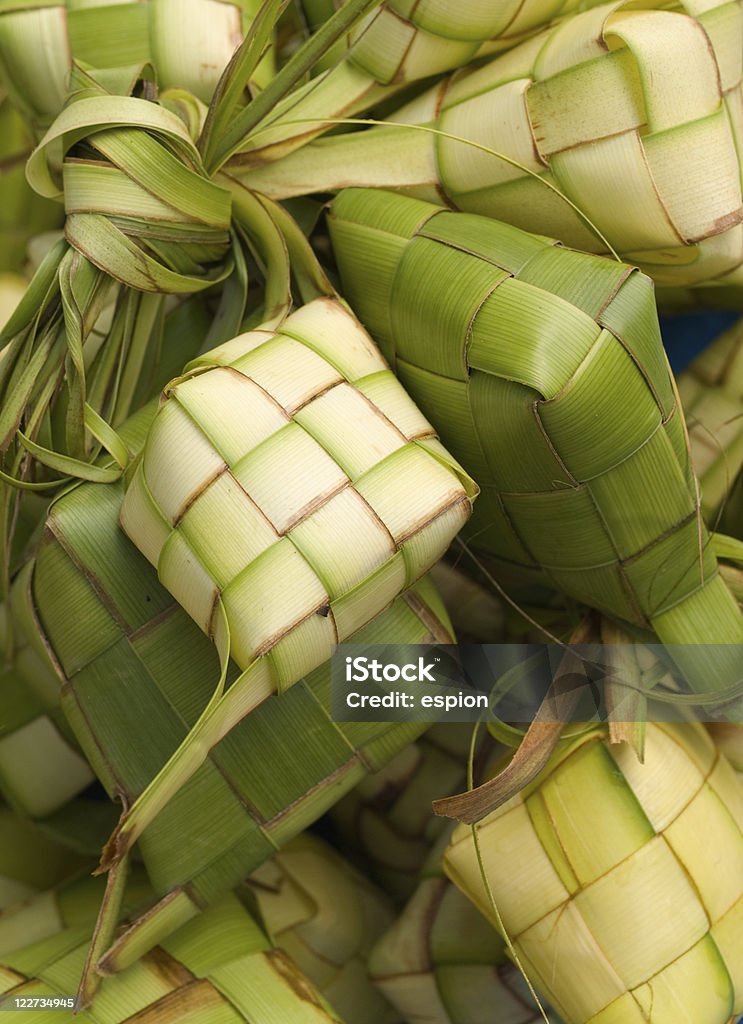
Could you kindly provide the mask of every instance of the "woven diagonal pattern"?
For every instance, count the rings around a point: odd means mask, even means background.
[[[242,669],[260,660],[279,691],[329,658],[332,645],[342,642],[385,608],[437,561],[470,515],[472,487],[394,377],[357,321],[336,302],[318,299],[289,317],[278,332],[254,331],[209,354],[210,370],[173,384],[148,436],[141,465],[126,495],[121,519],[124,529],[158,570],[159,578],[206,633],[220,640],[222,607],[230,630],[232,656]]]
[[[529,974],[567,1024],[642,1024],[649,1017],[661,1024],[678,1021],[678,1006],[683,1006],[690,1019],[723,1024],[743,1009],[743,791],[734,772],[701,726],[648,725],[645,765],[641,765],[628,745],[610,745],[600,733],[577,740],[532,786],[484,820],[479,830],[487,874],[505,925]],[[444,860],[447,874],[491,917],[474,856],[471,829],[459,827]],[[576,967],[584,956],[589,965],[576,984]]]
[[[105,982],[86,1018],[95,1024],[176,1024],[287,1024],[343,1024],[289,957],[272,946],[237,898],[231,895],[181,929],[125,972]],[[90,934],[86,927],[71,927],[52,937],[15,952],[0,954],[0,996],[27,998],[54,995],[68,997],[75,992],[85,962]],[[53,1010],[54,1020],[71,1024],[80,1019],[70,1010]],[[33,1011],[39,1021],[47,1014],[43,1010]]]
[[[370,960],[370,971],[380,989],[397,1008],[405,1021],[433,1021],[450,1024],[473,1019],[504,1021],[510,1024],[537,1024],[543,1020],[518,970],[507,959],[504,942],[475,906],[438,871],[430,870],[392,927],[375,945]]]
[[[215,648],[158,582],[154,570],[117,529],[122,487],[82,485],[55,502],[35,568],[34,592],[38,616],[63,677],[63,708],[95,770],[112,797],[122,794],[131,805],[185,737],[210,697],[218,670]],[[202,905],[234,886],[278,847],[315,820],[369,772],[376,771],[423,730],[422,724],[334,723],[330,717],[330,672],[325,666],[281,696],[263,702],[211,751],[208,760],[141,836],[140,848],[158,896],[182,885],[193,902]],[[363,631],[360,642],[450,642],[444,611],[432,586],[424,580]],[[193,822],[199,822],[197,842]]]
[[[675,611],[701,592],[722,593],[713,555],[698,516],[684,428],[661,343],[650,281],[629,266],[557,247],[553,242],[483,218],[446,212],[412,199],[350,190],[336,201],[331,230],[347,297],[390,358],[411,394],[440,431],[441,437],[481,485],[481,495],[466,535],[472,545],[489,555],[504,580],[528,595],[530,585],[545,583],[588,604],[632,622],[666,628]],[[726,592],[720,599],[720,618],[704,625],[699,642],[710,642],[723,619],[735,630],[740,615]],[[360,276],[367,253],[376,251],[374,275]],[[429,295],[417,287],[423,276],[436,283]]]
[[[633,11],[608,5],[574,16],[476,71],[459,73],[394,118],[435,124],[439,129],[495,149],[553,184],[579,207],[625,259],[638,263],[660,283],[686,285],[716,279],[735,270],[743,259],[742,203],[738,154],[743,133],[741,90],[743,23],[739,1],[706,5],[697,22],[678,11]],[[429,140],[441,188],[454,207],[503,219],[528,230],[549,233],[577,249],[606,252],[601,241],[563,200],[519,167],[439,136]],[[437,198],[428,188],[425,198]]]

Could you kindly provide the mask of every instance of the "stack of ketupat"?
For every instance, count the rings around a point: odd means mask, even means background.
[[[444,0],[134,0],[0,3],[0,120],[8,124],[0,180],[3,268],[34,275],[9,282],[18,304],[0,335],[0,790],[12,808],[0,808],[0,1007],[39,997],[85,1006],[96,1023],[345,1024],[527,1024],[560,1016],[564,1024],[727,1024],[743,1007],[743,792],[738,778],[743,697],[743,547],[732,486],[740,468],[736,327],[675,387],[659,332],[654,283],[674,302],[743,304],[743,200],[741,190],[743,19],[740,3],[512,1],[455,5]],[[447,723],[333,721],[330,658],[336,644],[448,644],[456,637],[496,643],[521,615],[518,637],[547,623],[561,640],[592,637],[669,643],[669,663],[635,660],[637,685],[716,723],[627,725],[614,716],[608,726],[491,723],[496,738],[528,739],[494,780],[476,789],[493,741]],[[328,812],[322,831],[387,889],[387,897],[306,829]],[[40,1001],[29,1009],[40,1024],[61,1011]],[[459,534],[456,567],[435,568]],[[453,831],[430,807],[438,809],[471,823]],[[382,125],[337,122],[369,114]],[[391,902],[410,898],[394,924]]]

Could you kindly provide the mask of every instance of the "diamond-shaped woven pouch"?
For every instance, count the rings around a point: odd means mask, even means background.
[[[465,536],[516,593],[541,600],[544,584],[622,620],[654,629],[665,643],[740,645],[743,635],[741,613],[721,578],[699,510],[684,423],[660,336],[651,281],[635,269],[615,261],[562,248],[553,241],[483,217],[446,211],[421,201],[372,190],[351,189],[334,202],[330,228],[344,292],[446,444],[478,481],[482,492]],[[697,685],[708,690],[716,685],[698,652]],[[732,646],[724,657],[738,680],[739,648]]]
[[[426,572],[441,556],[469,516],[476,488],[440,443],[354,317],[336,301],[319,299],[292,314],[277,331],[254,330],[207,354],[185,377],[172,382],[146,441],[142,459],[124,500],[120,519],[125,531],[157,568],[160,579],[202,629],[222,647],[229,632],[231,656],[243,670],[260,662],[259,675],[272,690],[282,690],[327,659],[332,648],[372,619]]]
[[[495,925],[492,899],[527,974],[564,1021],[579,1024],[640,1024],[644,1021],[675,1024],[682,1005],[689,1020],[728,1024],[743,1008],[743,791],[729,762],[717,751],[701,724],[648,724],[645,764],[627,744],[611,744],[602,729],[586,734],[563,748],[529,786],[479,823],[479,852],[475,851],[472,828],[459,825],[443,860],[446,873]],[[574,973],[575,964],[590,963],[590,970]],[[481,871],[485,871],[492,891],[485,893]]]

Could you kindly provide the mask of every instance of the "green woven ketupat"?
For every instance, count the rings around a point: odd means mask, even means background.
[[[94,1024],[246,1024],[344,1024],[307,978],[283,951],[275,949],[238,899],[231,895],[165,940],[158,947],[119,976],[107,980],[82,1018]],[[86,957],[91,925],[78,924],[23,948],[0,954],[0,1006],[4,1008],[20,998],[73,996]],[[70,1009],[40,1009],[33,1010],[34,1024],[73,1024],[81,1019]]]
[[[275,165],[246,173],[245,183],[275,197],[335,189],[351,184],[403,189],[418,197],[501,219],[530,231],[547,233],[580,250],[609,253],[606,242],[628,262],[637,263],[660,284],[722,286],[743,280],[743,209],[739,155],[743,135],[742,71],[743,17],[738,0],[714,0],[710,3],[675,4],[672,10],[633,9],[624,3],[607,4],[576,14],[481,67],[458,72],[390,116],[390,121],[436,129],[388,127],[321,140]]]
[[[699,514],[684,425],[658,329],[651,282],[635,269],[617,262],[564,249],[552,241],[482,217],[444,211],[421,201],[370,190],[348,190],[335,201],[329,223],[345,294],[441,437],[482,487],[466,536],[518,597],[538,599],[548,586],[636,626],[652,628],[665,644],[740,644],[743,636],[742,614],[721,579]],[[740,680],[738,648],[720,649],[717,678],[691,648],[683,656],[694,688],[711,691]]]
[[[344,643],[389,606],[437,562],[470,516],[477,488],[445,448],[392,373],[355,317],[334,298],[318,298],[292,313],[276,327],[270,323],[240,335],[191,362],[183,376],[168,384],[122,504],[120,524],[157,570],[159,578],[217,647],[223,672],[230,655],[244,672],[228,691],[221,680],[197,724],[160,775],[125,816],[106,854],[115,862],[226,733],[250,711],[326,661],[337,644]]]
[[[194,724],[212,694],[220,670],[215,648],[158,582],[155,571],[129,542],[117,526],[124,487],[82,484],[53,504],[36,562],[33,584],[37,613],[63,677],[62,705],[83,748],[111,796],[123,796],[129,805],[141,794]],[[369,772],[379,768],[424,730],[422,724],[334,723],[330,717],[330,671],[323,666],[279,697],[270,698],[232,730],[144,833],[139,846],[158,896],[170,895],[177,915],[185,918],[235,884],[322,813]],[[363,632],[367,640],[379,642],[447,642],[451,639],[444,610],[433,588],[425,582],[399,600]],[[143,413],[124,432],[132,451],[140,449],[149,418]]]
[[[697,1024],[726,1024],[743,1011],[743,786],[700,724],[668,725],[648,723],[645,764],[627,744],[610,744],[603,728],[591,730],[561,747],[532,784],[477,825],[483,868],[505,928],[528,975],[567,1024]],[[472,828],[459,825],[444,856],[444,871],[492,923],[496,922],[475,851]]]

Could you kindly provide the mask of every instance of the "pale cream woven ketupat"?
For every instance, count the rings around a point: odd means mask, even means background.
[[[591,730],[559,749],[546,769],[526,789],[483,820],[478,829],[484,869],[503,922],[528,975],[566,1024],[726,1024],[743,1010],[743,791],[733,769],[700,725],[647,724],[646,763],[641,764],[628,744],[610,745],[603,729]],[[449,877],[495,923],[477,861],[471,827],[458,826],[443,863]]]
[[[245,670],[262,658],[271,688],[281,691],[328,658],[333,647],[376,616],[438,560],[470,514],[476,487],[443,447],[354,317],[337,301],[320,298],[294,313],[276,331],[260,329],[244,334],[204,356],[168,387],[122,509],[122,527],[157,569],[160,579],[206,633],[222,646],[227,625],[232,657]]]

